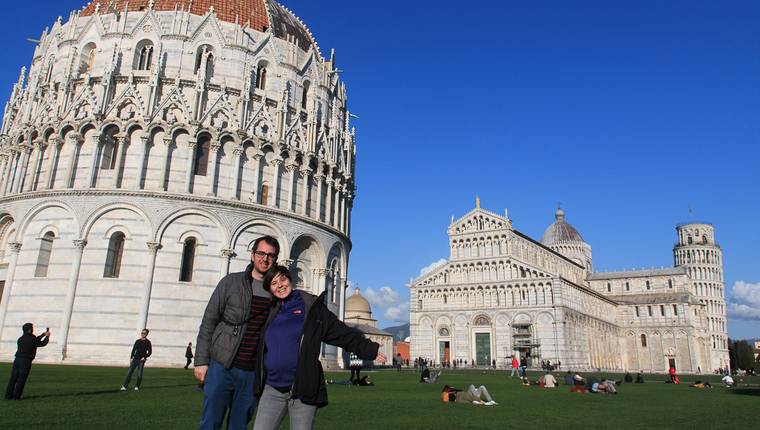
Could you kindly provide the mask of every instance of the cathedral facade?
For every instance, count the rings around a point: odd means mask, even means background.
[[[354,192],[355,134],[349,124],[346,91],[332,57],[326,58],[302,20],[273,0],[215,0],[190,2],[171,0],[98,0],[56,22],[42,33],[29,69],[23,68],[4,111],[0,147],[0,357],[11,358],[23,323],[30,321],[53,332],[51,344],[38,352],[40,361],[75,363],[123,363],[141,329],[147,326],[154,346],[153,363],[180,363],[187,342],[195,340],[203,310],[218,280],[229,272],[243,270],[249,262],[252,242],[265,233],[276,237],[281,244],[280,261],[293,269],[298,287],[317,294],[327,290],[330,309],[343,318]],[[338,364],[337,348],[325,347],[323,359],[328,366]]]
[[[447,262],[410,283],[410,306],[411,356],[428,358],[440,364],[459,360],[482,365],[507,366],[513,356],[526,358],[530,366],[535,367],[545,360],[561,363],[562,369],[663,372],[673,365],[681,373],[709,372],[729,365],[721,249],[715,241],[713,225],[706,223],[687,223],[676,226],[678,239],[674,247],[674,264],[672,268],[615,272],[594,272],[592,250],[573,226],[566,221],[563,210],[556,211],[555,222],[548,227],[539,242],[514,229],[510,218],[482,209],[478,206],[459,220],[453,220],[448,229],[450,256]]]

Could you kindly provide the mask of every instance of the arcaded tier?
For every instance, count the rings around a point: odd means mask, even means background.
[[[0,137],[0,357],[12,357],[22,323],[33,322],[39,331],[48,325],[54,333],[52,343],[38,352],[41,362],[123,363],[142,327],[148,327],[154,347],[153,363],[182,365],[186,343],[194,343],[203,310],[220,276],[244,269],[250,260],[252,241],[264,234],[274,235],[281,243],[280,261],[295,270],[298,287],[318,294],[326,290],[331,309],[342,318],[350,248],[351,212],[354,198],[355,134],[349,123],[346,92],[332,57],[325,59],[308,29],[293,13],[271,0],[226,0],[187,2],[130,0],[113,2],[96,1],[42,32],[28,74],[24,67],[5,108]],[[327,366],[337,365],[338,350],[327,347],[323,359]]]

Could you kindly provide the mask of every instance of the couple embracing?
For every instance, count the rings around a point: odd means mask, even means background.
[[[255,411],[254,430],[276,430],[287,413],[290,419],[291,429],[312,429],[316,409],[327,405],[325,380],[319,358],[322,342],[341,347],[367,360],[385,360],[383,354],[378,353],[379,345],[367,339],[359,332],[343,324],[327,307],[324,293],[318,297],[304,291],[294,289],[291,276],[287,268],[276,264],[280,249],[278,241],[270,236],[263,236],[254,242],[251,263],[245,271],[228,275],[221,280],[214,291],[205,310],[198,335],[195,359],[195,375],[204,385],[204,396],[200,429],[219,429],[228,410],[228,429],[245,429]]]

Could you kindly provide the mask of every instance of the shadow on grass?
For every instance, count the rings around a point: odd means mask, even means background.
[[[26,396],[22,397],[27,400],[64,397],[87,396],[93,396],[107,394],[121,394],[121,389],[109,389],[107,390],[87,391],[58,393],[54,394],[49,394]],[[187,387],[197,387],[197,384],[175,384],[173,385],[163,385],[141,388],[140,391],[147,391],[166,388]],[[133,391],[131,388],[126,391]]]
[[[732,393],[741,395],[760,396],[760,387],[738,387],[740,388],[735,388],[731,390]]]

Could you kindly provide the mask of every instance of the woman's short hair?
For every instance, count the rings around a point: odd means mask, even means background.
[[[276,265],[271,268],[265,275],[263,281],[263,289],[269,292],[272,280],[279,275],[284,277],[288,279],[292,284],[292,278],[289,271],[286,267],[280,265]]]

